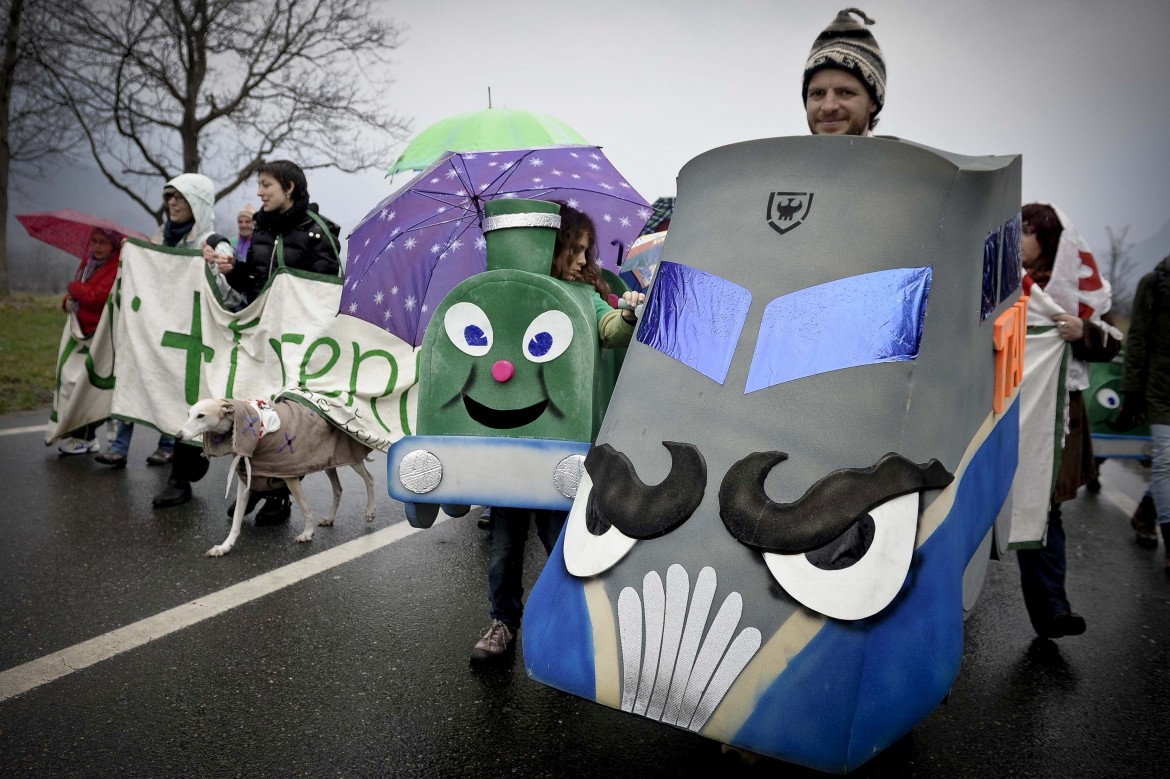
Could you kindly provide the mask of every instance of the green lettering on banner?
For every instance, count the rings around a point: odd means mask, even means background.
[[[63,367],[74,350],[78,343],[74,338],[70,337],[62,351],[56,369],[55,387],[54,392],[55,399],[60,396],[61,384]],[[56,400],[54,400],[54,407],[50,413],[50,419],[53,423],[57,421]]]
[[[232,346],[229,364],[230,364],[225,397],[234,399],[234,384],[238,363],[238,352],[243,332],[258,325],[262,321],[258,318],[246,323],[235,320],[229,323],[229,327],[232,331]]]
[[[410,388],[418,386],[418,378],[420,370],[422,351],[420,348],[415,355],[415,380],[413,384],[405,388],[401,394],[400,399],[400,420],[404,436],[412,435],[409,423],[408,404],[408,399]]]
[[[115,385],[115,378],[113,372],[113,366],[111,362],[111,374],[107,376],[102,376],[98,374],[94,365],[92,352],[86,347],[83,351],[85,355],[85,366],[89,383],[96,388],[102,390],[112,390]]]
[[[331,338],[320,338],[309,346],[301,362],[299,386],[307,388],[309,380],[320,378],[329,373],[336,364],[340,356],[340,348],[337,342]],[[323,368],[313,373],[308,373],[308,366],[314,353],[318,347],[325,347],[331,350],[331,357]],[[317,391],[317,394],[327,397],[335,398],[341,395],[341,389],[331,391]]]
[[[164,332],[161,342],[162,346],[186,351],[184,388],[187,405],[193,405],[198,399],[201,371],[200,360],[210,363],[214,356],[214,349],[202,343],[202,331],[200,293],[196,291],[193,298],[191,333],[185,334],[172,331]]]
[[[351,370],[349,396],[346,405],[352,407],[357,389],[358,374],[362,362],[372,357],[384,357],[390,365],[390,377],[383,392],[371,397],[370,406],[375,419],[385,432],[390,433],[390,428],[383,420],[378,410],[378,400],[392,394],[397,381],[398,373],[397,363],[392,354],[384,350],[376,349],[362,353],[360,345],[356,342],[352,342],[354,357]]]
[[[304,342],[304,334],[298,334],[284,333],[279,340],[275,339],[269,339],[269,344],[273,351],[276,355],[281,368],[282,375],[281,382],[281,386],[287,386],[288,380],[282,348],[283,343],[290,343],[299,344]]]

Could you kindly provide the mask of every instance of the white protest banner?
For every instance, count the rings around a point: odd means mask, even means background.
[[[52,408],[45,436],[46,446],[86,425],[106,419],[110,414],[114,383],[113,370],[112,318],[113,303],[111,298],[105,305],[97,328],[90,338],[83,338],[75,313],[70,313],[63,330],[59,346]]]
[[[173,434],[184,424],[188,407],[200,398],[274,399],[284,394],[312,404],[327,418],[370,447],[385,451],[392,442],[413,429],[416,413],[417,349],[368,322],[338,314],[342,279],[280,268],[260,296],[239,312],[226,310],[200,253],[127,240],[123,248],[115,311],[113,415],[128,421],[145,422],[163,432]]]
[[[1019,453],[1018,466],[1012,488],[1012,518],[1009,548],[1029,548],[1043,545],[1047,528],[1048,506],[1059,468],[1065,432],[1067,397],[1065,381],[1069,348],[1053,326],[1028,326],[1025,344],[1024,369],[1019,395],[1020,411]]]

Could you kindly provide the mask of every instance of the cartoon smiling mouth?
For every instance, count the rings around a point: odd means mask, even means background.
[[[517,409],[496,409],[477,402],[466,393],[462,393],[465,408],[471,419],[480,424],[493,429],[510,429],[520,427],[536,420],[542,415],[549,403],[548,398],[529,406]]]

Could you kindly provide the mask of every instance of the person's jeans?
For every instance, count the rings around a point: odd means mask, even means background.
[[[523,564],[526,541],[529,533],[530,515],[535,515],[537,533],[546,552],[550,553],[565,524],[568,512],[558,511],[492,507],[490,515],[488,569],[489,594],[492,606],[491,617],[504,623],[514,633],[519,629],[523,608]]]
[[[1165,524],[1170,523],[1170,425],[1152,424],[1150,428],[1153,447],[1149,490],[1154,502],[1157,513],[1157,524]]]
[[[116,427],[116,437],[109,450],[124,456],[128,455],[134,429],[134,424],[118,421]],[[158,449],[168,452],[173,452],[175,439],[165,434],[159,436]]]
[[[1067,569],[1065,532],[1063,528],[1060,504],[1053,504],[1049,511],[1047,527],[1047,539],[1044,547],[1036,549],[1022,549],[1017,552],[1023,595],[1031,623],[1038,632],[1057,614],[1072,612],[1065,590],[1065,582]]]

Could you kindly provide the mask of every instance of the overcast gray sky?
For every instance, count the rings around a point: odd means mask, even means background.
[[[405,42],[394,54],[385,95],[394,110],[413,119],[415,133],[445,117],[486,107],[489,85],[494,106],[543,112],[558,117],[605,151],[631,184],[649,200],[674,193],[676,172],[690,159],[717,146],[764,137],[808,134],[799,92],[803,66],[813,39],[846,3],[781,0],[539,2],[516,0],[404,0],[378,4],[385,14],[405,27]],[[1131,227],[1129,239],[1141,243],[1170,221],[1170,3],[1165,0],[933,0],[929,2],[859,0],[887,60],[887,99],[878,131],[961,154],[1023,154],[1023,201],[1051,201],[1062,208],[1101,256],[1106,247],[1105,227]],[[345,233],[393,187],[378,172],[356,176],[314,172],[309,186],[323,213],[341,223]],[[69,207],[141,220],[111,189],[99,205],[90,189],[53,184],[35,188],[17,206],[23,209]],[[220,227],[229,229],[241,204],[255,200],[253,184],[229,197],[218,210]]]

